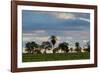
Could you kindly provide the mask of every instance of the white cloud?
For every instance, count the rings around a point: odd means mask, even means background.
[[[55,13],[55,16],[60,19],[75,19],[75,15],[70,13]]]
[[[66,37],[67,39],[72,40],[74,38],[72,37]]]
[[[29,37],[23,37],[23,41],[26,42],[31,40],[31,38]]]
[[[61,12],[50,13],[44,12],[39,12],[42,13],[52,15],[59,19],[66,19],[64,20],[72,19],[77,19],[85,21],[90,22],[90,20],[86,18],[78,16],[77,16],[73,13],[71,13],[67,12],[69,13],[65,12],[67,13]]]
[[[88,22],[90,22],[90,20],[85,18],[78,18],[78,19]]]
[[[23,37],[23,42],[29,42],[34,41],[38,43],[39,44],[43,42],[44,41],[48,41],[49,39],[49,37],[47,36],[43,37],[35,36],[25,36],[27,37]]]
[[[43,30],[36,30],[33,32],[38,33],[45,33],[47,31]]]
[[[85,36],[89,36],[89,31],[85,30],[81,30],[83,31],[63,31],[63,33],[69,36],[78,36],[78,35],[82,37]]]
[[[55,18],[62,19],[66,19],[64,20],[72,19],[75,20],[73,19],[77,19],[85,21],[90,22],[90,20],[86,18],[78,17],[74,15],[76,14],[68,13],[53,13],[51,14],[57,17]]]
[[[43,41],[47,41],[48,40],[48,36],[42,36],[40,37],[41,34],[45,34],[47,32],[44,30],[34,30],[34,31],[23,33],[23,42],[35,41],[39,43],[40,44],[39,42]]]
[[[32,38],[38,40],[43,41],[48,41],[49,37],[47,36],[43,37],[34,37]]]
[[[83,40],[84,43],[86,43],[90,40]]]
[[[24,38],[26,36],[30,36],[28,37],[33,36],[40,36],[41,34],[45,34],[47,32],[44,30],[36,30],[32,31],[23,33]]]
[[[29,33],[23,33],[23,36],[33,36],[35,34]]]
[[[61,40],[59,41],[64,40],[62,41],[68,40],[72,40],[76,38],[77,36],[78,38],[76,39],[88,39],[89,37],[89,31],[63,31],[59,32],[63,34],[61,35],[62,34],[58,35],[57,36],[57,40]],[[50,35],[48,34],[46,33],[48,32],[41,30],[43,31],[38,30],[33,32],[27,33],[23,33],[23,41],[35,41],[33,40],[38,41],[47,41],[51,39],[49,39]]]

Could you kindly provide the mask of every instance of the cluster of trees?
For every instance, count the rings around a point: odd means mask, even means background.
[[[57,40],[56,36],[51,36],[50,38],[50,42],[48,41],[40,43],[42,44],[40,45],[33,41],[34,42],[28,42],[25,44],[26,50],[28,53],[41,53],[41,49],[42,51],[44,48],[44,53],[46,53],[46,50],[52,50],[53,53],[57,53],[58,50],[62,50],[64,53],[68,53],[69,51],[72,52],[72,51],[81,52],[81,48],[79,42],[76,42],[75,45],[76,48],[75,49],[71,48],[69,48],[69,43],[64,42],[59,44],[57,48],[54,48],[55,44],[56,44]],[[91,44],[87,43],[87,48],[85,48],[82,50],[89,52],[90,52],[90,45]]]

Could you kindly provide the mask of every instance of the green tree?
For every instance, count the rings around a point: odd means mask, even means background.
[[[26,51],[28,51],[28,53],[31,53],[31,43],[29,42],[27,42],[25,46],[26,47]]]
[[[86,48],[83,50],[86,52],[90,52],[90,42],[87,42],[86,44]]]
[[[59,48],[60,48],[67,53],[68,51],[69,53],[69,48],[68,50],[69,46],[68,48],[69,44],[65,42],[64,42],[59,44]]]
[[[33,41],[31,42],[27,42],[25,48],[26,46],[26,50],[29,52],[27,53],[34,53],[34,49],[39,47],[39,45]]]
[[[71,53],[73,50],[72,46],[70,49]]]
[[[90,52],[90,42],[87,42],[87,51]]]
[[[56,35],[55,37],[54,35],[50,37],[52,45],[54,46],[55,45],[57,40]]]
[[[45,49],[45,54],[46,52],[46,50],[52,48],[52,46],[50,42],[46,41],[47,42],[42,42],[41,47]]]
[[[76,42],[75,45],[76,49],[75,47],[75,51],[80,52],[81,52],[81,48],[79,42]]]
[[[58,47],[53,49],[53,53],[55,53],[61,48]]]
[[[37,49],[35,48],[39,48],[39,45],[35,42],[33,40],[30,44],[32,45],[30,45],[31,49],[31,52],[34,53],[36,51],[33,51]]]

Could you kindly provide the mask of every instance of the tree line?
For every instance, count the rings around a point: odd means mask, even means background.
[[[58,47],[54,48],[55,45],[57,41],[56,35],[55,37],[54,35],[50,37],[50,43],[49,41],[45,41],[40,44],[42,45],[40,45],[33,41],[31,42],[27,42],[25,45],[25,49],[26,47],[25,51],[26,49],[27,53],[33,53],[34,55],[34,53],[38,54],[42,53],[41,50],[44,50],[43,54],[44,52],[45,54],[47,49],[48,51],[51,50],[52,50],[52,53],[60,53],[58,52],[59,50],[62,51],[64,53],[68,53],[69,51],[72,52],[74,51],[78,53],[79,52],[83,52],[81,51],[82,49],[80,46],[80,43],[79,42],[75,42],[75,49],[71,48],[73,47],[69,48],[69,43],[65,42],[59,43]],[[89,42],[85,43],[88,44],[86,46],[88,47],[83,49],[85,52],[90,52],[90,46]]]

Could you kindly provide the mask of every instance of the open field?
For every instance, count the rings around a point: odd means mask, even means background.
[[[58,53],[54,54],[23,54],[23,57],[22,58],[23,62],[30,62],[43,61],[50,61],[63,60],[74,60],[85,59],[89,59],[90,57],[90,53],[88,52],[84,53],[66,53],[68,54],[64,53],[60,53],[56,54]]]

